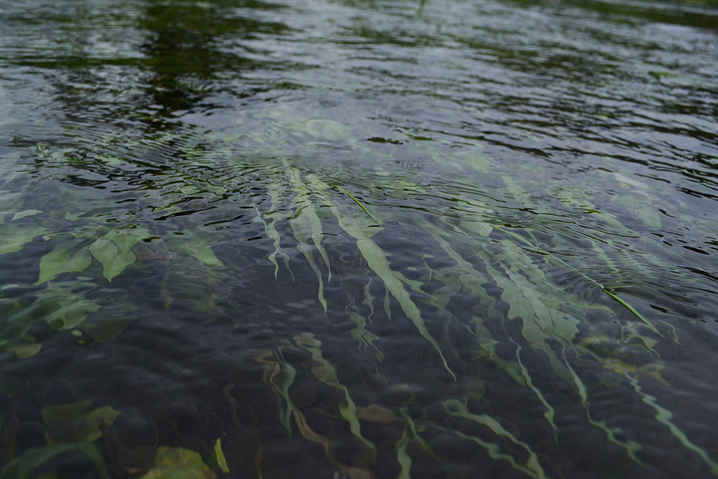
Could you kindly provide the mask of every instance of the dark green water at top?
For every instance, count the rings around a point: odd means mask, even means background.
[[[0,466],[3,478],[435,478],[698,478],[718,476],[718,202],[718,9],[711,5],[634,1],[273,1],[0,1]]]

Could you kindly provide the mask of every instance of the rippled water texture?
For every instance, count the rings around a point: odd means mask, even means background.
[[[700,478],[718,476],[718,29],[716,4],[628,1],[308,0],[304,1],[0,0],[0,466],[3,478],[527,478]]]

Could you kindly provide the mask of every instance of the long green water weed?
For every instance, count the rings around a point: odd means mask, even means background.
[[[322,357],[321,347],[322,343],[316,339],[309,333],[304,333],[294,337],[296,344],[312,353],[312,359],[318,364],[311,369],[317,378],[321,381],[343,392],[345,397],[345,401],[339,405],[340,412],[343,418],[349,423],[352,434],[369,448],[372,452],[374,460],[376,460],[376,446],[363,437],[361,433],[361,427],[357,418],[357,413],[356,406],[349,393],[348,389],[339,382],[335,367]]]
[[[372,219],[378,223],[380,223],[380,222],[356,197],[343,188],[337,185],[335,185],[335,187],[347,195],[363,209]]]
[[[450,369],[438,344],[427,329],[420,312],[401,281],[391,268],[385,252],[366,234],[343,208],[329,203],[332,212],[337,219],[341,228],[356,240],[357,246],[368,263],[369,267],[381,278],[387,289],[399,303],[404,312],[414,324],[419,332],[433,347],[438,354],[447,372],[456,380],[456,376]],[[314,184],[325,191],[329,188],[322,186],[320,180],[314,180]]]

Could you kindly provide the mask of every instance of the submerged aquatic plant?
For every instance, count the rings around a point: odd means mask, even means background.
[[[229,151],[226,157],[213,158],[214,177],[195,175],[195,166],[208,160],[188,141],[183,150],[190,166],[178,163],[171,179],[137,200],[153,211],[151,216],[116,211],[112,205],[84,205],[80,192],[68,188],[60,194],[60,207],[53,210],[16,201],[16,211],[0,215],[1,254],[14,254],[41,237],[48,243],[39,262],[32,300],[0,297],[7,319],[0,330],[0,347],[22,361],[42,353],[42,343],[28,334],[35,322],[46,321],[52,330],[101,342],[114,340],[135,318],[136,308],[121,290],[109,290],[137,268],[161,268],[165,275],[160,288],[168,310],[182,302],[198,312],[226,308],[231,298],[224,286],[238,270],[216,247],[233,241],[225,227],[238,219],[262,234],[266,266],[277,283],[288,275],[303,284],[327,322],[347,318],[355,325],[350,334],[370,378],[405,399],[391,403],[368,403],[360,382],[345,379],[353,365],[326,352],[333,339],[310,329],[295,330],[278,346],[257,352],[254,362],[262,364],[264,385],[277,396],[276,418],[289,438],[319,445],[329,463],[350,477],[369,478],[388,443],[400,478],[408,478],[421,461],[441,460],[440,434],[446,434],[521,475],[541,479],[556,475],[544,458],[562,446],[566,404],[577,404],[586,424],[620,452],[613,453],[640,468],[647,465],[640,440],[627,435],[616,418],[596,411],[597,396],[612,388],[631,395],[686,449],[718,476],[715,460],[672,420],[672,412],[644,388],[667,387],[660,351],[665,340],[680,341],[674,325],[656,320],[632,298],[624,274],[639,284],[662,260],[625,251],[619,238],[637,236],[609,213],[602,213],[581,190],[559,195],[555,208],[583,208],[586,225],[578,234],[561,222],[544,219],[526,225],[511,215],[533,201],[530,194],[514,177],[483,156],[435,155],[437,163],[466,174],[478,169],[491,195],[472,184],[459,191],[439,179],[432,183],[406,173],[396,178],[379,159],[361,186],[374,205],[395,194],[407,196],[408,209],[382,205],[380,222],[359,199],[335,181],[339,174],[331,169],[321,172],[284,159],[261,162],[239,159],[219,141],[212,151]],[[116,410],[82,406],[84,432],[74,445],[58,445],[57,420],[46,419],[47,448],[16,453],[5,471],[30,471],[57,454],[77,449],[103,469],[96,447],[105,427],[111,429]],[[211,462],[186,449],[158,448],[156,461],[143,477],[163,477],[180,466],[203,478],[230,471],[233,453],[216,440]],[[503,410],[491,411],[500,393],[486,394],[489,376],[508,390],[519,391],[538,416],[544,432],[531,436]],[[312,419],[318,410],[299,405],[292,395],[302,383],[321,384],[338,393],[320,411],[334,422],[331,429]],[[408,374],[415,385],[398,385],[405,362],[437,382],[436,391],[417,396],[416,389],[425,379],[421,373]],[[195,218],[231,197],[233,214],[207,221],[165,221],[169,218]],[[398,348],[383,336],[389,321],[411,341],[411,347]],[[359,449],[355,464],[339,456],[334,442],[340,436]],[[377,440],[372,424],[395,428],[391,440]],[[403,251],[393,243],[403,234],[421,251]],[[254,458],[257,472],[261,477],[263,451],[260,446]],[[287,351],[304,351],[310,358],[297,362]],[[586,245],[581,255],[573,254],[577,235]],[[224,390],[238,424],[237,401]],[[161,144],[179,140],[170,136],[153,140]],[[622,271],[617,251],[631,270]],[[597,371],[601,384],[584,371]],[[53,156],[44,146],[39,153]]]

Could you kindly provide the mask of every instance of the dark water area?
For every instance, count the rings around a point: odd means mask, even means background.
[[[538,479],[705,478],[718,476],[718,6],[714,4],[652,1],[395,0],[215,1],[0,0],[0,478],[533,478]]]

